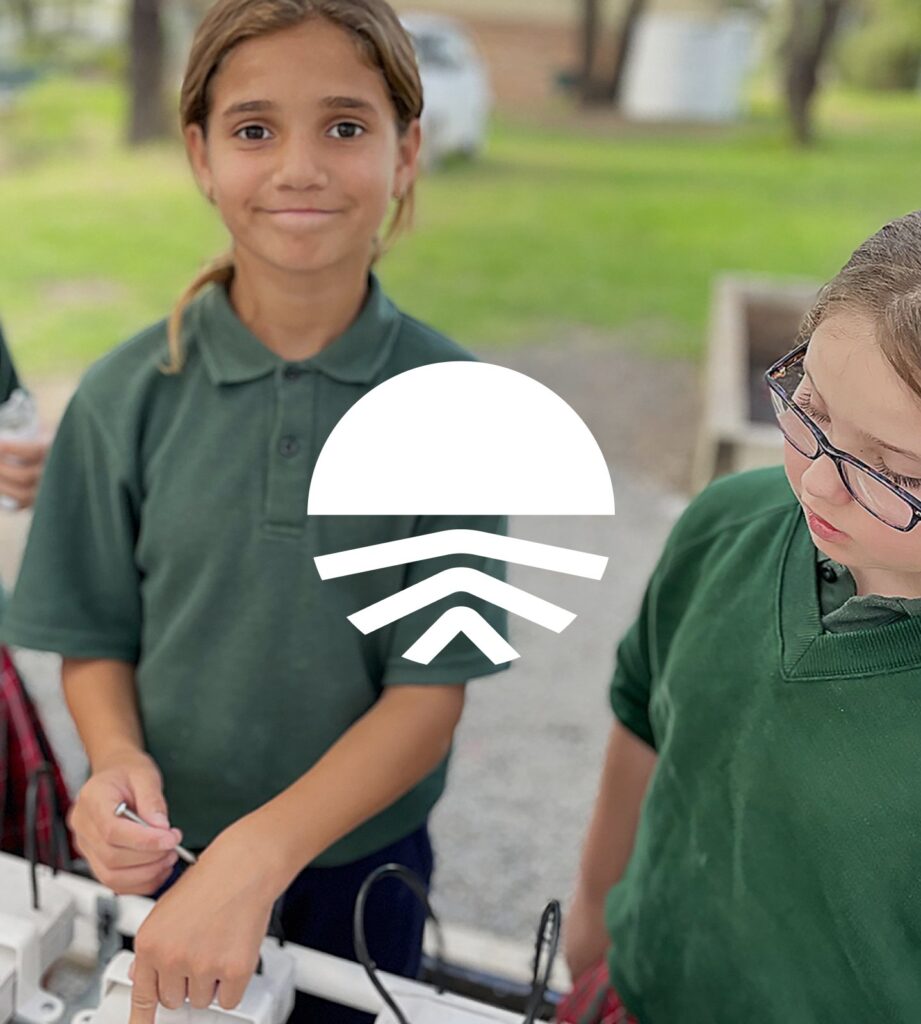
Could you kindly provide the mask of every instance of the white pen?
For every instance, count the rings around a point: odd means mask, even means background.
[[[142,819],[132,810],[128,807],[127,803],[123,801],[117,805],[114,812],[116,816],[123,817],[135,823],[150,828],[150,824]],[[196,864],[197,858],[193,854],[182,846],[177,844],[175,851],[179,857],[187,863],[191,865]]]

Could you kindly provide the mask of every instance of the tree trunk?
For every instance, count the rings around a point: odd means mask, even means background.
[[[837,28],[846,0],[791,0],[791,25],[786,50],[785,88],[791,125],[795,141],[801,145],[809,145],[813,140],[812,106],[818,88],[821,68]]]
[[[131,0],[129,44],[130,49],[129,70],[130,108],[128,135],[129,144],[134,145],[169,136],[169,131],[164,99],[165,45],[161,14],[161,0]]]
[[[600,17],[600,0],[583,0],[582,7],[582,60],[579,81],[581,99],[584,104],[591,104],[597,100],[598,92],[595,77],[595,68],[599,43],[601,18]]]
[[[25,43],[31,43],[35,41],[37,33],[37,11],[33,0],[14,0],[13,7]]]
[[[628,0],[627,6],[618,29],[615,52],[614,67],[606,92],[606,99],[616,107],[620,106],[623,84],[624,74],[638,23],[646,7],[647,0]]]

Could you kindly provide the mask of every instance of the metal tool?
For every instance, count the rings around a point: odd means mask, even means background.
[[[127,803],[123,801],[117,805],[114,812],[116,816],[123,817],[130,821],[148,828],[152,826],[141,818],[132,810],[128,807]],[[188,864],[193,865],[197,862],[197,857],[182,846],[177,844],[175,851],[180,858]]]

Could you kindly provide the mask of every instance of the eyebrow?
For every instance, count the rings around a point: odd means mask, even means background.
[[[263,112],[278,109],[277,104],[267,100],[250,100],[233,104],[223,112],[222,117],[227,118],[240,113],[257,112]]]
[[[360,110],[368,112],[374,112],[375,108],[371,103],[363,99],[357,97],[337,96],[330,96],[325,98],[320,102],[323,107],[334,109],[347,109]]]
[[[868,433],[864,431],[860,431],[867,439],[879,447],[897,454],[902,455],[916,461],[921,462],[921,455],[888,443],[872,434]],[[823,404],[827,406],[827,403],[819,391],[812,375],[804,360],[803,363],[803,368],[810,381],[815,394]]]
[[[328,96],[321,99],[321,106],[328,109],[343,109],[358,110],[373,114],[375,108],[371,103],[358,97],[338,96]],[[278,110],[278,104],[268,100],[249,100],[232,104],[223,112],[222,117],[227,118],[243,113],[257,113]]]

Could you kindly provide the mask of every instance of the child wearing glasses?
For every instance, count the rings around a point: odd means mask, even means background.
[[[886,226],[858,249],[806,316],[796,348],[767,372],[767,381],[784,440],[784,465],[717,481],[691,504],[670,536],[633,625],[619,646],[610,695],[615,718],[568,922],[567,955],[572,974],[598,986],[599,1019],[626,1020],[628,1014],[647,1024],[721,1024],[863,1020],[915,1023],[921,1007],[921,591],[921,349],[921,211]]]

